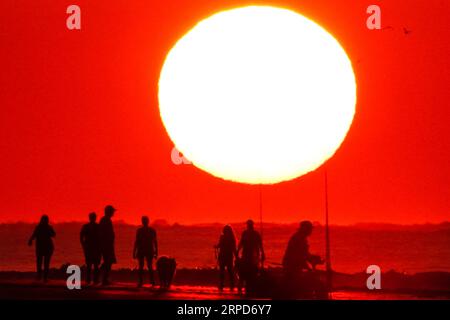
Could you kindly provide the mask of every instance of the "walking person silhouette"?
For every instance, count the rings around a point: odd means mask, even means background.
[[[238,248],[238,254],[242,249],[242,254],[239,260],[240,277],[238,290],[241,291],[243,283],[245,283],[246,293],[247,295],[254,286],[259,270],[259,266],[264,262],[265,258],[261,235],[254,228],[254,224],[253,220],[246,221],[247,229],[243,231]]]
[[[36,240],[35,245],[36,259],[37,275],[37,279],[40,280],[43,278],[44,282],[48,282],[48,276],[50,263],[52,255],[54,251],[54,246],[52,238],[56,236],[54,229],[49,223],[49,217],[46,215],[42,215],[39,224],[35,228],[28,242],[28,246],[32,246],[34,240]],[[42,262],[44,265],[44,269],[42,274]]]
[[[91,274],[93,268],[93,281],[96,285],[99,281],[99,267],[101,259],[100,243],[99,232],[99,226],[97,222],[96,223],[97,216],[95,212],[89,213],[89,223],[83,225],[80,234],[80,241],[83,249],[87,271],[86,274],[86,283],[90,284],[92,279]]]
[[[153,258],[157,259],[158,251],[157,238],[155,229],[149,226],[150,219],[146,216],[143,216],[141,220],[143,225],[137,230],[135,242],[133,250],[133,258],[138,259],[139,267],[139,272],[138,287],[142,287],[143,283],[144,265],[145,260],[149,271],[151,285],[154,286],[155,285],[153,265]]]
[[[103,261],[101,268],[102,270],[102,285],[106,286],[110,284],[109,277],[112,265],[117,262],[115,252],[115,235],[112,220],[112,218],[116,210],[113,206],[107,205],[104,210],[104,215],[101,219],[99,225],[100,250]]]
[[[224,227],[218,243],[218,244],[214,247],[218,249],[218,259],[220,274],[220,279],[219,290],[222,291],[224,286],[225,274],[225,270],[226,268],[229,276],[230,286],[230,290],[233,291],[234,289],[234,282],[235,278],[234,267],[234,261],[237,256],[237,243],[233,228],[229,225],[224,226]]]

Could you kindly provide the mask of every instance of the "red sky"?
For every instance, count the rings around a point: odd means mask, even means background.
[[[165,55],[178,39],[201,19],[223,9],[248,4],[271,4],[291,8],[318,22],[340,41],[353,62],[358,88],[358,100],[355,119],[346,140],[333,158],[326,163],[329,176],[329,195],[331,222],[341,224],[362,222],[419,223],[449,220],[450,107],[449,102],[450,4],[447,0],[345,1],[296,0],[292,1],[159,0],[122,0],[24,1],[2,0],[0,4],[0,104],[0,182],[0,222],[21,220],[30,221],[47,212],[54,221],[81,220],[92,210],[100,212],[105,204],[111,203],[120,209],[116,217],[136,224],[141,214],[183,223],[239,221],[258,216],[258,187],[222,181],[189,165],[176,166],[170,160],[172,145],[160,120],[157,101],[157,81]],[[264,215],[266,221],[291,222],[307,218],[323,223],[323,167],[303,177],[277,185],[263,187]],[[379,32],[366,29],[366,7],[378,3],[382,10],[382,27],[392,26]],[[82,11],[82,31],[68,31],[65,25],[66,9],[69,4],[78,4]],[[403,26],[412,32],[405,36]]]

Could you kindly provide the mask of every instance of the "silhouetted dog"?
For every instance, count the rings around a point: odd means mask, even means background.
[[[170,258],[166,256],[162,256],[158,258],[156,265],[161,288],[170,288],[176,269],[176,261],[174,258]]]

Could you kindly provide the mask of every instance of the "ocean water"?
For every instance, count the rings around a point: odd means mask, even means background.
[[[450,223],[438,225],[404,226],[381,225],[332,226],[330,230],[332,266],[334,270],[347,273],[362,272],[370,265],[375,264],[381,267],[382,271],[394,270],[409,273],[432,271],[450,271]],[[207,268],[216,266],[214,245],[218,240],[222,226],[218,224],[211,225],[187,226],[173,225],[154,226],[157,230],[160,255],[176,257],[179,268]],[[0,271],[34,271],[34,249],[26,245],[33,228],[33,224],[0,224]],[[55,251],[52,261],[52,267],[59,267],[65,263],[82,265],[84,261],[79,241],[80,223],[65,223],[54,225],[57,235],[55,239]],[[288,240],[296,228],[296,225],[280,225],[268,224],[263,227],[263,239],[268,266],[276,266],[280,263]],[[132,259],[132,250],[137,226],[115,223],[117,263],[114,268],[136,268],[136,261]],[[311,252],[325,256],[324,227],[316,226],[309,242]],[[239,238],[243,228],[242,224],[234,224],[236,234]]]

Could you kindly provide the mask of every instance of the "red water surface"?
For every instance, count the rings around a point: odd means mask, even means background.
[[[393,269],[400,272],[414,273],[424,271],[450,271],[450,226],[446,224],[423,226],[390,226],[378,227],[374,226],[332,227],[330,232],[331,240],[332,266],[334,270],[345,273],[362,272],[370,265],[375,264],[380,266],[384,272]],[[161,254],[175,257],[180,268],[215,267],[216,263],[213,246],[218,240],[222,225],[207,225],[205,226],[156,226]],[[27,241],[33,229],[33,225],[22,224],[0,225],[0,271],[12,270],[25,271],[34,271],[34,249],[27,246]],[[52,266],[59,267],[65,263],[83,265],[84,261],[79,239],[80,223],[58,224],[54,226],[57,234],[55,240],[55,251],[52,262]],[[267,259],[266,266],[279,266],[288,240],[297,227],[296,225],[264,225],[263,238]],[[116,247],[118,262],[113,268],[136,268],[136,261],[131,258],[136,226],[116,224]],[[323,256],[325,249],[323,228],[317,225],[310,239],[310,250]],[[238,238],[243,228],[242,224],[234,224]]]

